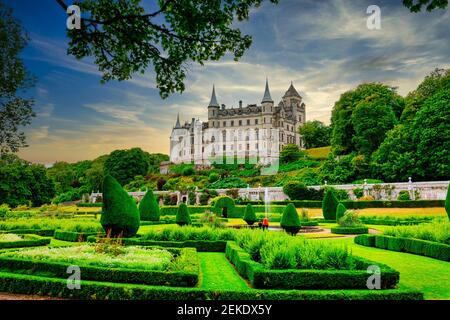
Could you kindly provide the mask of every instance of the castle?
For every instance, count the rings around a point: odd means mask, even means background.
[[[194,163],[198,165],[209,165],[213,159],[222,159],[225,155],[227,163],[233,163],[234,159],[253,159],[259,163],[266,164],[278,159],[279,153],[285,144],[296,144],[303,149],[303,143],[298,131],[299,127],[306,122],[305,107],[303,99],[291,83],[278,105],[275,105],[270,93],[268,81],[266,78],[265,91],[260,105],[250,104],[244,107],[241,100],[238,108],[226,108],[225,104],[219,105],[213,85],[211,99],[207,108],[208,112],[208,122],[203,122],[192,117],[192,121],[181,125],[178,115],[170,137],[170,162],[175,163]]]

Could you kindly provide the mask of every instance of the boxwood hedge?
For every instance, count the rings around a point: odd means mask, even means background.
[[[381,271],[381,288],[386,289],[395,288],[399,280],[399,272],[383,264],[358,257],[354,257],[356,265],[356,270],[307,270],[299,269],[277,270],[269,270],[264,268],[261,264],[251,260],[250,255],[241,248],[234,242],[227,242],[226,252],[226,256],[234,265],[241,276],[249,280],[254,288],[275,289],[366,289],[368,276],[367,267],[371,265],[376,265],[380,267]]]
[[[367,234],[368,232],[368,227],[364,226],[347,226],[349,227],[341,226],[334,226],[336,227],[331,227],[331,233],[338,234]]]
[[[0,242],[0,249],[9,248],[29,247],[38,246],[44,246],[49,244],[51,240],[50,238],[38,236],[38,235],[29,234],[25,234],[24,236],[23,234],[23,240],[15,241],[10,241]]]
[[[56,230],[54,234],[54,238],[60,240],[62,240],[72,242],[84,242],[86,241],[88,236],[93,235],[97,235],[97,233],[84,233],[76,232],[64,231]]]

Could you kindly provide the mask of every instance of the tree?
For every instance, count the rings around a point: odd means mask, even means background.
[[[68,35],[70,39],[68,53],[79,59],[89,57],[93,57],[103,75],[102,81],[130,79],[135,73],[144,73],[149,65],[152,65],[156,73],[156,83],[162,98],[166,98],[170,93],[184,91],[185,87],[183,82],[186,76],[188,60],[202,64],[209,60],[218,60],[227,53],[231,53],[237,62],[252,44],[252,38],[231,26],[237,21],[248,20],[250,9],[260,6],[263,0],[234,0],[222,1],[186,0],[157,0],[159,8],[151,12],[145,12],[140,0],[124,0],[120,1],[106,0],[87,0],[78,3],[83,14],[81,29],[68,30]],[[62,0],[56,0],[63,10],[67,11],[67,4]],[[274,4],[279,0],[269,0]]]
[[[106,233],[114,237],[122,236],[127,238],[135,236],[140,226],[140,220],[139,211],[133,198],[129,196],[127,192],[125,192],[118,182],[110,175],[106,175],[103,184],[103,208],[100,221]]]
[[[330,139],[331,129],[328,125],[327,127],[323,122],[317,120],[309,121],[302,125],[299,129],[299,134],[301,135],[307,149],[328,146],[330,145]]]
[[[149,168],[149,164],[148,160],[149,154],[145,152],[139,148],[134,148],[127,150],[115,150],[110,154],[105,162],[104,167],[105,174],[108,174],[116,178],[119,183],[123,186],[127,184],[134,179],[135,176],[140,175],[145,176],[147,173]]]
[[[0,203],[6,203],[12,207],[15,207],[19,205],[30,204],[34,206],[40,206],[51,201],[55,194],[55,187],[53,181],[47,177],[45,166],[30,163],[17,157],[18,156],[9,154],[0,157]]]
[[[20,24],[12,15],[12,10],[0,3],[0,155],[12,152],[16,152],[21,148],[27,146],[24,132],[20,132],[20,127],[29,125],[35,114],[32,109],[34,103],[33,99],[20,98],[19,94],[32,87],[35,81],[33,76],[26,69],[19,53],[24,49],[29,39],[27,34],[23,30]]]
[[[75,181],[75,172],[70,163],[64,162],[56,162],[52,167],[47,170],[48,176],[54,181],[57,194],[63,193],[68,191],[72,189]]]
[[[316,190],[312,188],[308,188],[304,183],[297,181],[290,181],[283,186],[283,192],[292,200],[321,200],[323,196],[321,192]]]
[[[445,9],[448,5],[448,0],[403,0],[403,4],[409,9],[413,12],[419,12],[421,11],[424,6],[428,12],[438,8],[443,9]]]
[[[337,209],[339,202],[333,191],[329,189],[326,192],[322,202],[322,207],[323,215],[326,220],[336,220],[336,215]]]
[[[253,225],[257,220],[257,218],[253,208],[251,204],[247,204],[244,214],[243,220],[249,225]]]
[[[294,144],[288,144],[283,147],[283,148],[280,154],[280,157],[281,163],[285,163],[284,164],[297,161],[299,159],[303,156],[304,156],[304,153],[300,151],[298,145]]]
[[[336,222],[340,222],[339,221],[345,214],[345,213],[347,210],[343,203],[339,203],[337,207],[336,214]]]
[[[149,190],[142,199],[139,205],[140,219],[144,221],[159,221],[160,217],[160,209],[152,190]]]
[[[185,203],[181,203],[178,208],[178,209],[176,217],[176,222],[179,226],[190,225],[191,223],[191,219],[189,214],[189,210],[186,204]]]
[[[447,213],[449,219],[450,221],[450,184],[449,182],[448,191],[447,189],[447,194],[445,202],[445,209]]]
[[[296,235],[301,228],[301,225],[299,217],[295,206],[291,203],[286,206],[286,207],[284,211],[280,222],[280,226],[288,233],[292,235]]]

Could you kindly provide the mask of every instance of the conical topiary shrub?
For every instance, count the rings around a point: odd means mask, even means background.
[[[340,220],[344,215],[347,210],[345,206],[341,203],[339,203],[336,211],[336,222],[339,222],[339,218]]]
[[[152,190],[149,190],[142,199],[139,205],[140,219],[144,221],[159,221],[160,217],[160,209],[158,204],[155,198]]]
[[[280,225],[286,232],[292,235],[296,235],[300,229],[301,225],[299,217],[297,211],[295,207],[291,202],[285,209],[282,216],[281,220]]]
[[[449,182],[445,204],[445,209],[447,213],[449,219],[450,221],[450,184]]]
[[[332,190],[327,190],[322,202],[322,207],[323,215],[326,220],[336,220],[336,212],[339,201]]]
[[[247,204],[244,215],[243,220],[249,225],[253,225],[257,220],[257,218],[253,208],[251,204]]]
[[[100,221],[106,233],[114,237],[122,236],[125,237],[131,237],[136,235],[140,225],[140,217],[139,212],[134,200],[128,194],[112,176],[108,175],[104,177],[103,186],[103,207]]]
[[[191,224],[191,219],[190,217],[188,208],[185,203],[181,203],[178,208],[177,214],[176,217],[176,223],[181,226],[187,225]]]

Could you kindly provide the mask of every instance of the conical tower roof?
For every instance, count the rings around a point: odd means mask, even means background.
[[[181,128],[180,122],[179,119],[179,112],[177,115],[177,119],[175,127],[175,129],[177,129]]]
[[[213,84],[213,88],[210,102],[208,107],[219,107],[219,102],[218,104],[215,92],[215,87]]]
[[[268,102],[272,102],[273,104],[273,101],[271,97],[268,83],[268,79],[266,77],[266,82],[264,95],[262,101],[262,103]]]
[[[283,98],[287,97],[291,97],[293,96],[301,98],[301,97],[293,85],[292,81],[291,84],[289,88],[284,95]]]

